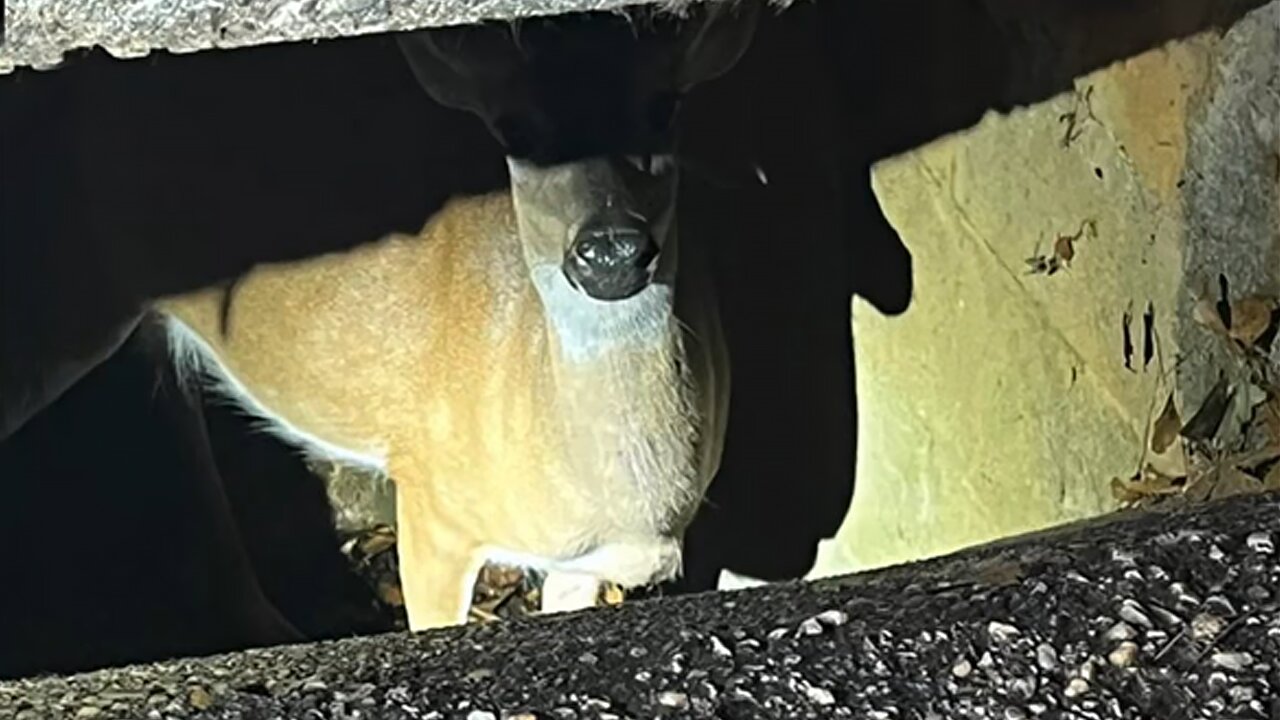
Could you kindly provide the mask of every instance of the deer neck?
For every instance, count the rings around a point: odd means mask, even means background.
[[[674,315],[674,288],[656,283],[630,299],[610,302],[596,301],[574,290],[558,271],[533,271],[533,280],[545,314],[548,385],[553,389],[553,410],[573,471],[595,485],[610,488],[618,513],[645,518],[650,529],[677,533],[698,496],[696,456],[699,423],[679,325]]]

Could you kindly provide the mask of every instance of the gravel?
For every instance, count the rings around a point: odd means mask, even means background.
[[[515,620],[418,634],[398,633],[0,684],[0,718],[389,718],[419,720],[431,718],[841,718],[943,720],[954,718],[1228,718],[1246,720],[1280,717],[1280,562],[1261,537],[1280,531],[1280,494],[1238,497],[1189,510],[1121,514],[966,551],[946,558],[835,579],[627,603],[568,615]]]

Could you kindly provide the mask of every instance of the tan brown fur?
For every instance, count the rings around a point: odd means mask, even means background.
[[[224,376],[227,391],[267,419],[270,427],[318,452],[329,450],[384,466],[396,484],[402,579],[411,626],[415,629],[461,622],[475,571],[485,559],[497,556],[631,586],[667,578],[678,570],[680,536],[718,465],[726,404],[727,375],[717,319],[697,266],[681,267],[677,309],[653,341],[608,343],[592,358],[566,358],[523,254],[511,195],[506,192],[452,202],[432,219],[419,237],[393,237],[348,253],[291,264],[260,267],[237,285],[226,338],[219,333],[219,291],[216,287],[158,303],[176,319],[174,336],[186,360],[204,361]]]

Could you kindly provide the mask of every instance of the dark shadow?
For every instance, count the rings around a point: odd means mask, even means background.
[[[77,670],[173,656],[199,654],[302,639],[263,594],[242,545],[224,489],[208,451],[208,437],[198,411],[174,387],[152,326],[144,326],[115,354],[0,447],[0,476],[3,480],[3,500],[0,504],[0,544],[9,550],[3,565],[4,589],[0,594],[0,677]]]
[[[830,1],[798,4],[759,29],[755,43],[731,75],[701,91],[687,109],[685,147],[700,167],[716,170],[685,183],[683,232],[714,238],[721,262],[717,278],[733,366],[729,433],[721,470],[687,538],[686,575],[667,591],[710,590],[722,569],[771,580],[799,577],[811,569],[819,540],[833,535],[847,511],[854,491],[856,412],[848,303],[853,292],[890,316],[907,310],[912,293],[911,256],[883,215],[870,189],[870,164],[976,123],[987,110],[1005,111],[1068,91],[1075,77],[1168,41],[1231,22],[1262,1],[1058,0],[1041,3],[917,0],[882,2]],[[768,184],[754,177],[758,165]]]
[[[243,544],[265,595],[306,638],[314,640],[387,632],[395,629],[394,618],[378,604],[370,587],[357,575],[339,549],[341,544],[323,479],[309,469],[299,450],[262,431],[261,423],[223,401],[207,398],[203,407],[217,472],[221,476]]]
[[[171,375],[163,329],[146,321],[124,347],[0,448],[0,477],[5,478],[0,513],[0,541],[13,550],[4,564],[5,590],[0,595],[0,677],[84,670],[103,666],[268,645],[276,642],[325,639],[392,630],[391,618],[377,611],[371,590],[350,569],[342,555],[321,479],[310,472],[295,450],[254,429],[251,421],[228,407],[179,391]]]
[[[763,23],[756,43],[733,72],[691,97],[684,120],[691,163],[682,207],[688,236],[712,238],[734,373],[730,431],[722,472],[689,536],[687,589],[706,589],[722,568],[764,578],[791,578],[810,569],[817,541],[835,531],[852,497],[856,423],[847,302],[856,291],[886,313],[904,312],[911,298],[911,259],[870,194],[869,164],[975,123],[984,112],[1042,100],[1068,88],[1072,78],[1169,40],[1229,22],[1262,0],[829,1],[802,3]],[[343,249],[393,230],[413,231],[450,195],[505,186],[500,152],[477,119],[427,101],[388,36],[116,62],[92,52],[56,71],[0,76],[0,389],[14,387],[53,360],[81,354],[148,296],[189,289],[231,277],[253,264]],[[273,599],[299,627],[318,634],[341,625],[342,611],[309,608],[301,588],[342,587],[331,556],[305,559],[278,545],[287,526],[263,527],[296,511],[300,536],[326,537],[318,498],[297,469],[217,410],[208,417],[230,485],[219,484],[200,413],[156,398],[154,365],[132,343],[0,448],[0,535],[17,555],[0,601],[0,674],[18,668],[60,670],[269,642],[289,634],[270,622]],[[259,495],[254,469],[298,480],[293,501]],[[253,510],[234,514],[227,494]],[[307,580],[289,566],[315,564]],[[277,580],[253,581],[252,565]]]

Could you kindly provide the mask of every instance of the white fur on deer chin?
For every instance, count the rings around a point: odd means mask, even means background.
[[[546,265],[532,268],[530,274],[553,330],[562,358],[571,362],[588,362],[618,351],[653,349],[671,342],[673,334],[678,336],[674,319],[674,290],[668,285],[653,283],[632,297],[623,300],[605,301],[594,299],[572,287],[559,266]]]

